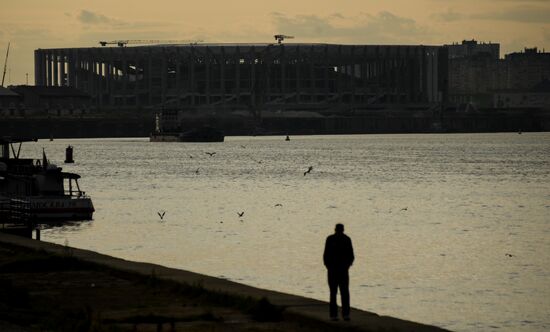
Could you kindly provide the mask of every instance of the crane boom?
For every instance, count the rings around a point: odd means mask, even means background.
[[[3,71],[1,86],[3,87],[4,85],[5,76],[7,68],[7,64],[9,53],[10,46],[10,42],[8,42],[8,45],[6,55]]]
[[[275,40],[277,40],[278,44],[281,44],[284,39],[293,39],[294,37],[295,36],[290,36],[282,34],[276,34],[278,35],[274,35]]]
[[[122,47],[126,46],[128,44],[173,44],[182,43],[195,44],[203,42],[203,40],[115,40],[111,41],[98,41],[101,46],[111,45],[112,44]]]

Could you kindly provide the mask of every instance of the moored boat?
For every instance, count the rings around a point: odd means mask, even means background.
[[[181,116],[181,112],[176,109],[162,109],[155,115],[155,128],[150,137],[150,142],[224,142],[225,136],[223,132],[216,128],[202,124],[196,123],[193,125],[188,124],[184,126],[184,121]]]
[[[151,134],[150,139],[151,142],[224,142],[225,137],[223,133],[215,128],[209,127],[202,127],[182,132],[183,133],[155,133]]]
[[[91,198],[85,192],[80,189],[78,181],[80,175],[73,173],[63,172],[61,168],[49,162],[44,151],[42,159],[19,158],[22,142],[36,141],[36,139],[14,139],[5,137],[0,139],[0,197],[3,202],[4,210],[8,210],[11,217],[24,215],[26,219],[36,222],[74,220],[91,220],[95,210]],[[19,144],[18,150],[14,149],[16,144]]]

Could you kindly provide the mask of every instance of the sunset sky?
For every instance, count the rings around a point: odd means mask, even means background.
[[[98,40],[135,39],[201,39],[208,43],[227,42],[273,42],[273,33],[283,33],[297,37],[291,42],[312,42],[372,44],[413,44],[436,45],[471,39],[501,43],[501,55],[533,46],[550,50],[550,0],[395,0],[391,1],[357,0],[328,1],[324,0],[240,0],[224,1],[204,0],[200,1],[172,0],[143,1],[135,0],[96,0],[92,1],[72,0],[3,0],[0,13],[0,60],[3,67],[7,43],[12,41],[5,84],[24,84],[28,72],[30,84],[34,84],[33,50],[39,48],[76,47],[98,46]]]

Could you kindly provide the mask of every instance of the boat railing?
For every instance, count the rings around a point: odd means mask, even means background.
[[[10,201],[9,199],[1,199],[0,202],[0,219],[2,222],[3,227],[5,223],[9,222],[11,218]]]
[[[65,195],[65,196],[69,196],[72,198],[88,198],[88,197],[84,191],[66,190],[64,191]]]
[[[25,223],[31,221],[32,214],[31,213],[31,205],[29,201],[24,199],[11,199],[11,208],[12,218],[14,222]]]
[[[24,199],[7,199],[0,201],[0,218],[4,227],[6,223],[13,224],[26,224],[32,221],[31,205],[29,201]]]

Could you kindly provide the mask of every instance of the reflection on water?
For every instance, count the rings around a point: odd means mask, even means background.
[[[132,260],[153,262],[221,277],[261,287],[328,300],[328,290],[322,256],[324,240],[333,230],[335,222],[343,222],[354,244],[357,259],[351,270],[351,302],[355,307],[462,331],[491,329],[541,331],[550,328],[550,225],[550,133],[527,134],[322,136],[294,137],[288,142],[282,137],[228,137],[225,143],[149,143],[146,139],[123,140],[56,140],[27,145],[25,155],[36,156],[44,146],[51,160],[62,161],[65,147],[73,144],[76,164],[65,166],[66,170],[82,174],[81,185],[93,198],[96,211],[93,222],[44,230],[43,240],[94,250]],[[156,213],[166,211],[162,219]],[[313,171],[304,175],[310,165]]]

